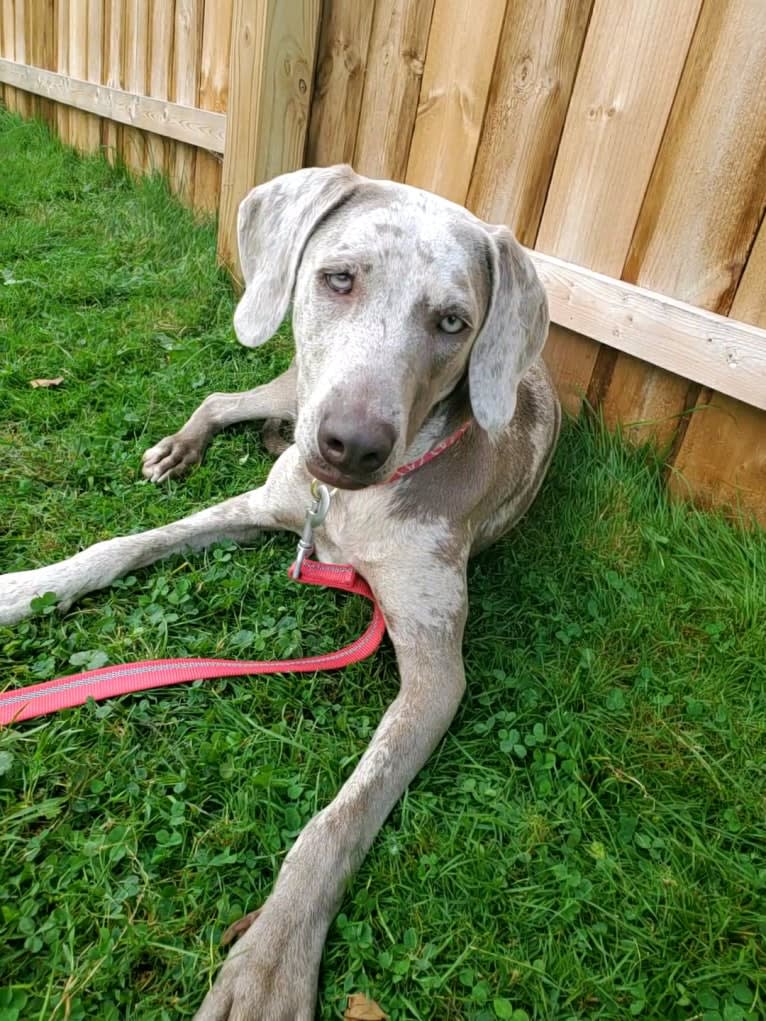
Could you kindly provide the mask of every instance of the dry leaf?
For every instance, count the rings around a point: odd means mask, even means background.
[[[357,993],[349,996],[348,1003],[344,1016],[345,1021],[384,1021],[387,1017],[376,1002],[369,999],[363,994]]]
[[[50,388],[58,386],[64,381],[64,377],[58,377],[53,379],[34,379],[30,381],[29,385],[34,388]]]

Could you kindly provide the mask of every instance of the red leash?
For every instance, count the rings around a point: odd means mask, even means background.
[[[367,629],[358,639],[338,651],[317,656],[277,661],[245,661],[218,659],[186,658],[147,661],[104,667],[21,688],[0,692],[0,726],[50,714],[59,710],[82,705],[90,698],[97,700],[187,681],[236,676],[294,672],[301,673],[338,669],[367,658],[378,649],[386,630],[383,615],[367,582],[349,565],[326,564],[303,558],[312,550],[311,535],[313,528],[324,520],[329,504],[324,502],[322,511],[315,517],[311,509],[307,512],[304,534],[298,545],[298,580],[305,583],[324,586],[362,596],[373,603],[373,617]],[[387,482],[393,482],[420,468],[457,443],[471,425],[471,419],[438,444],[415,460],[397,469]],[[318,511],[321,503],[317,497],[313,510]],[[289,575],[294,578],[292,566]]]
[[[146,661],[100,668],[17,689],[13,689],[0,693],[0,725],[18,722],[84,704],[90,698],[100,700],[115,696],[188,681],[234,676],[295,672],[302,673],[338,669],[367,658],[378,648],[385,633],[385,621],[368,583],[349,565],[326,564],[306,559],[303,563],[300,582],[321,585],[362,596],[370,600],[374,607],[372,619],[366,631],[352,643],[337,651],[320,655],[281,661],[247,661],[187,658]]]

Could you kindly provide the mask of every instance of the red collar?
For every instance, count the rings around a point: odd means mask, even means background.
[[[386,482],[394,482],[410,474],[436,458],[459,441],[472,424],[471,418],[450,435],[418,458],[398,468]]]

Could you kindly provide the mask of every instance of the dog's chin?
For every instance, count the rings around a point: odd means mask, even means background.
[[[319,481],[335,488],[352,491],[360,490],[375,484],[380,480],[376,478],[369,478],[361,479],[336,470],[329,466],[320,467],[311,462],[307,461],[306,466],[310,474]]]

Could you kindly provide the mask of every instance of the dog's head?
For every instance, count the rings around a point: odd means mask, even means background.
[[[360,177],[347,165],[288,173],[252,190],[240,206],[238,220],[239,254],[247,288],[233,318],[238,339],[246,346],[259,346],[277,330],[292,300],[298,374],[298,417],[294,437],[309,469],[316,477],[345,488],[359,488],[386,479],[403,460],[405,451],[433,408],[468,377],[471,408],[478,425],[492,434],[504,430],[514,415],[518,383],[542,348],[549,327],[546,295],[528,256],[506,228],[487,225],[456,204],[413,187]]]

